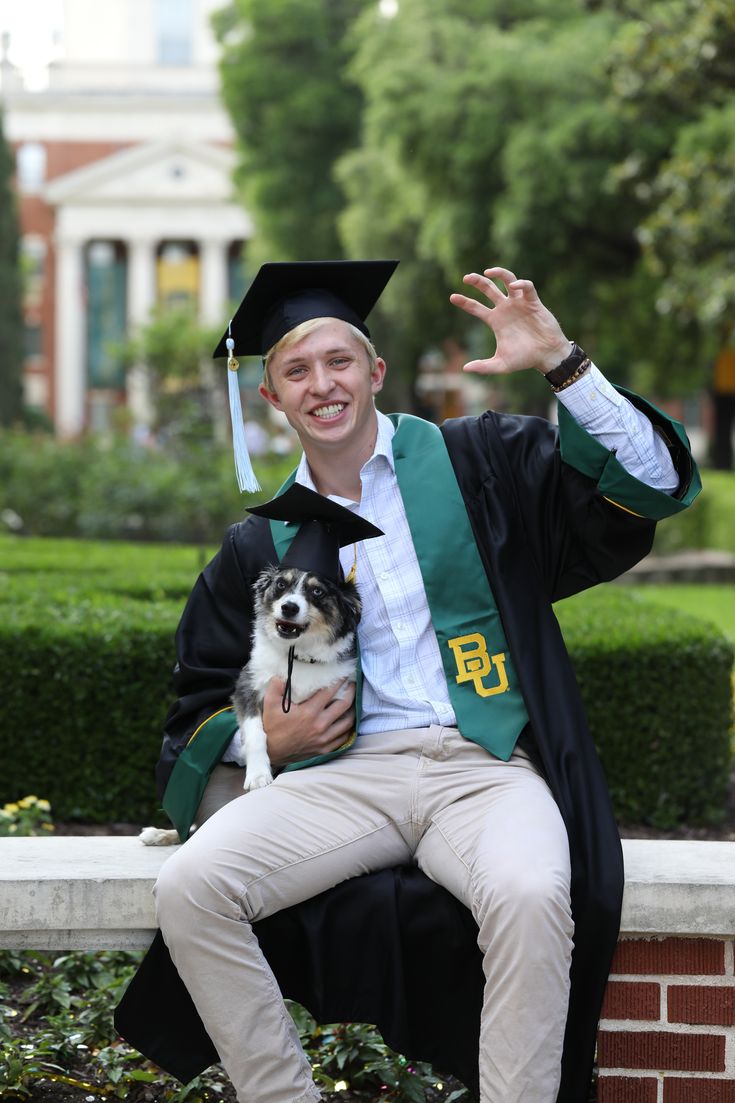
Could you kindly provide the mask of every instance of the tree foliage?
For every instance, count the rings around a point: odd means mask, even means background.
[[[382,350],[406,367],[408,382],[423,351],[453,337],[476,356],[492,346],[491,334],[448,306],[448,296],[467,271],[499,262],[532,279],[571,335],[591,349],[613,379],[664,394],[694,392],[702,386],[722,323],[735,307],[735,191],[731,170],[735,145],[735,12],[731,0],[657,0],[644,10],[630,0],[435,0],[401,0],[392,6],[370,0],[278,0],[267,7],[250,0],[233,0],[219,29],[223,37],[240,32],[225,53],[225,93],[242,145],[242,170],[264,250],[280,256],[396,256],[403,262],[382,301],[376,324]],[[286,17],[296,3],[302,15],[296,26]]]
[[[239,140],[237,180],[243,199],[255,219],[258,252],[270,259],[319,259],[342,254],[336,228],[336,214],[343,200],[333,176],[334,162],[355,143],[361,111],[358,91],[340,77],[346,61],[345,35],[366,0],[232,0],[216,16],[214,26],[223,48],[221,70],[223,95]]]
[[[12,186],[14,167],[12,154],[3,134],[2,117],[0,113],[0,425],[10,425],[20,418],[22,411],[22,391],[23,325],[21,298],[21,281],[19,257],[19,234],[14,192]]]

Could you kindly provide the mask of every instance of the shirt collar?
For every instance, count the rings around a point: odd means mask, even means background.
[[[392,472],[395,472],[395,463],[392,448],[392,439],[395,433],[395,427],[390,419],[380,411],[376,410],[378,425],[377,437],[373,453],[363,466],[362,471],[375,461],[377,457],[383,457],[389,465]],[[305,454],[303,453],[296,473],[295,481],[308,488],[316,491],[316,489]]]

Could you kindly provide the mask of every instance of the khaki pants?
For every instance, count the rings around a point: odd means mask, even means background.
[[[552,1103],[556,1099],[568,999],[573,927],[569,899],[569,855],[566,831],[548,787],[522,751],[505,764],[449,728],[431,727],[364,736],[347,754],[320,766],[280,774],[271,786],[234,798],[211,817],[164,866],[156,887],[158,920],[175,964],[194,1001],[242,1103],[293,1103],[321,1098],[272,973],[251,930],[251,922],[316,895],[350,877],[411,861],[467,905],[477,922],[486,980],[480,1039],[481,1103]],[[226,791],[240,782],[235,769],[224,783]]]

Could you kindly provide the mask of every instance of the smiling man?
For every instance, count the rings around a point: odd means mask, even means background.
[[[700,487],[683,429],[640,398],[613,388],[542,304],[532,284],[499,267],[464,277],[485,302],[455,292],[452,303],[485,322],[496,335],[495,356],[465,366],[483,374],[536,370],[559,399],[559,424],[493,412],[436,426],[405,414],[385,416],[374,407],[387,367],[371,345],[365,319],[395,266],[387,261],[265,266],[231,324],[238,352],[264,355],[263,398],[285,414],[304,450],[292,478],[378,525],[385,535],[341,550],[344,571],[354,566],[363,604],[358,689],[339,699],[328,689],[283,713],[283,681],[271,681],[263,716],[271,761],[280,772],[271,786],[241,795],[242,770],[231,763],[231,686],[249,655],[253,579],[281,557],[293,534],[288,525],[252,516],[234,527],[192,592],[178,632],[177,701],[169,716],[159,772],[164,804],[184,839],[193,817],[202,825],[164,867],[156,889],[159,921],[172,960],[243,1103],[293,1103],[320,1097],[277,984],[324,1015],[378,1022],[394,1044],[460,1074],[485,1103],[584,1103],[589,1086],[597,1019],[618,928],[622,883],[621,852],[607,791],[551,603],[626,570],[649,550],[656,521],[687,506]],[[281,912],[305,934],[299,962],[283,961],[284,941],[268,933]],[[411,1000],[424,972],[437,979],[421,1007]],[[460,904],[450,921],[445,890]],[[464,965],[468,937],[480,951]]]

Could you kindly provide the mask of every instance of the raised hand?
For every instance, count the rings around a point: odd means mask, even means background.
[[[464,276],[463,282],[472,286],[483,293],[492,305],[487,305],[459,293],[451,294],[450,301],[456,306],[481,320],[492,329],[496,340],[496,351],[492,358],[472,361],[464,365],[465,371],[483,374],[505,374],[533,368],[544,374],[553,369],[571,353],[572,343],[565,336],[557,320],[541,301],[531,281],[519,279],[510,270],[500,267],[484,269],[484,274],[472,273]],[[505,284],[505,292],[494,282],[497,278]]]

